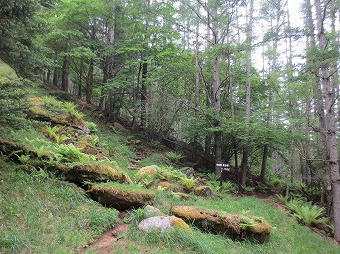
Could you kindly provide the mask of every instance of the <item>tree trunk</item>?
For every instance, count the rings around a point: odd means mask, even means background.
[[[260,177],[260,181],[264,183],[265,181],[265,177],[267,162],[268,155],[269,149],[269,145],[267,144],[265,144],[263,150],[263,155],[261,169]]]
[[[247,122],[249,123],[250,119],[251,107],[251,81],[250,79],[252,74],[251,70],[252,54],[251,43],[252,45],[253,23],[254,1],[255,0],[251,0],[250,2],[249,13],[249,19],[247,31],[247,44],[248,48],[247,53],[246,74],[247,78],[246,93],[246,113],[245,117]],[[241,183],[242,187],[245,187],[246,181],[246,175],[248,168],[248,164],[249,148],[247,144],[246,144],[243,151],[243,155],[241,167]]]
[[[64,91],[68,92],[69,86],[69,79],[70,67],[70,63],[69,56],[65,53],[64,57],[63,58],[62,75],[62,80],[61,89]]]
[[[330,75],[329,66],[326,62],[321,65],[320,71],[323,91],[325,108],[326,138],[327,146],[329,154],[330,173],[332,193],[333,224],[334,228],[334,237],[336,241],[340,241],[340,183],[339,160],[337,145],[336,133],[335,116],[334,107],[336,99],[335,98],[335,92],[331,86],[331,79],[332,73]],[[322,50],[326,50],[329,45],[329,41],[326,36],[324,28],[324,19],[325,21],[324,13],[325,13],[321,6],[320,0],[314,0],[315,11],[317,23],[318,39],[319,48]]]
[[[53,85],[57,87],[58,85],[58,69],[57,65],[58,57],[58,53],[59,52],[55,51],[54,56],[55,65],[53,75]]]
[[[90,104],[92,99],[93,88],[93,84],[94,66],[94,61],[92,58],[90,61],[89,67],[87,80],[86,93],[86,102]]]
[[[143,128],[146,127],[146,121],[147,113],[146,109],[147,99],[147,87],[146,82],[148,71],[148,64],[146,60],[144,60],[142,64],[142,71],[141,90],[141,113],[140,118],[141,116],[141,122],[140,126]]]

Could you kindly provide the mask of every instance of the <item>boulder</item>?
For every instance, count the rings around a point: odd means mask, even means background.
[[[165,231],[169,231],[175,229],[182,230],[186,232],[191,233],[192,232],[189,226],[186,222],[179,218],[174,216],[155,216],[143,220],[139,223],[138,227],[141,231],[148,232],[156,230]]]
[[[146,217],[148,217],[159,216],[164,215],[159,209],[155,207],[150,205],[146,205],[144,209],[144,213]]]
[[[173,206],[171,209],[172,214],[186,221],[186,222],[194,224],[198,228],[204,231],[216,234],[226,235],[233,239],[249,239],[259,243],[263,243],[268,241],[270,236],[271,226],[265,219],[256,217],[251,217],[241,216],[234,214],[227,213],[222,211],[207,210],[191,206]]]
[[[147,190],[143,189],[138,190],[137,188],[128,187],[128,185],[118,184],[113,185],[112,184],[104,185],[106,184],[101,185],[91,186],[87,192],[91,197],[93,199],[97,201],[101,204],[105,206],[114,208],[120,211],[127,210],[133,208],[138,208],[153,203],[155,197],[153,193]]]
[[[208,186],[197,186],[199,187],[195,187],[193,191],[194,191],[195,195],[200,196],[209,197],[213,195],[213,190]]]
[[[57,172],[61,175],[67,180],[72,182],[79,183],[86,181],[105,182],[109,181],[113,181],[121,183],[130,183],[132,182],[128,175],[119,171],[119,170],[113,168],[109,166],[98,163],[92,163],[88,164],[70,165],[72,166],[61,164],[56,166]]]

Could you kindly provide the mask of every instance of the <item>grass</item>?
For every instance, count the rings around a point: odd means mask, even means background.
[[[15,170],[15,165],[4,162],[1,158],[0,173],[0,253],[72,253],[80,246],[85,245],[107,228],[114,225],[118,220],[118,211],[104,208],[86,197],[82,191],[74,185],[54,179],[48,178],[43,174],[36,171],[30,174]]]
[[[87,244],[107,228],[119,223],[116,210],[104,208],[88,198],[81,189],[72,184],[57,180],[50,177],[41,170],[34,170],[30,175],[20,171],[16,165],[6,162],[0,156],[0,253],[77,253],[77,248]],[[291,253],[295,254],[306,253],[340,253],[340,247],[334,244],[328,239],[312,232],[306,227],[297,223],[284,212],[277,209],[271,204],[253,197],[246,197],[242,198],[220,193],[219,199],[205,199],[197,196],[183,202],[174,192],[164,191],[156,191],[155,206],[160,209],[163,213],[168,214],[172,205],[191,205],[198,206],[213,210],[220,210],[232,213],[263,217],[271,223],[273,228],[269,242],[261,245],[249,242],[237,242],[223,236],[204,233],[194,228],[192,234],[188,234],[177,231],[162,233],[158,232],[144,233],[139,231],[136,227],[137,223],[133,223],[125,236],[112,247],[112,253],[162,253],[166,254],[179,253],[210,253],[214,254],[225,253]],[[98,144],[110,160],[114,160],[120,168],[125,169],[134,156],[134,152],[129,148],[128,144],[132,137],[122,133],[114,133],[110,128],[96,122],[90,129],[99,137]],[[42,135],[39,129],[45,128],[46,123],[38,123],[34,121],[27,121],[25,129],[12,131],[0,127],[0,136],[15,140],[35,148],[43,157],[44,149],[54,153],[55,144]],[[169,158],[160,153],[154,153],[142,162],[142,166],[169,164]],[[48,96],[47,92],[40,87],[32,85],[28,88],[31,94],[37,93]],[[128,190],[134,189],[146,191],[138,186],[120,185]],[[135,218],[142,218],[138,209],[130,213],[135,213]],[[113,183],[105,183],[100,186],[109,186]],[[74,109],[73,105],[67,104],[70,109]],[[178,158],[173,153],[170,157]],[[96,253],[91,250],[87,253]],[[91,122],[91,117],[87,116]]]
[[[0,59],[0,76],[2,76],[6,77],[10,79],[14,79],[18,78],[18,77],[15,72],[10,66],[5,63]]]

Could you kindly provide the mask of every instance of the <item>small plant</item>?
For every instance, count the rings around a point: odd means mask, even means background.
[[[49,126],[45,126],[46,129],[48,133],[48,135],[51,140],[55,140],[55,139],[60,128],[57,126],[52,126],[54,127]]]
[[[83,113],[78,111],[75,111],[71,113],[75,116],[75,117],[79,119],[84,117],[84,114]]]
[[[157,186],[156,192],[157,191],[158,192],[162,192],[166,190],[166,188],[161,186]]]
[[[74,103],[70,102],[65,102],[63,105],[64,108],[70,113],[74,113],[76,110],[76,105]]]
[[[256,189],[254,187],[248,186],[244,186],[243,189],[245,192],[252,192]]]
[[[97,125],[93,122],[86,122],[87,127],[89,128],[90,132],[94,133],[98,132]]]
[[[128,212],[128,213],[124,220],[128,223],[133,223],[137,224],[141,221],[146,218],[145,208],[139,208],[134,210]]]
[[[63,145],[57,145],[56,148],[56,153],[60,155],[61,157],[61,162],[81,162],[85,160],[88,155],[83,153],[76,147],[72,144],[65,145],[61,144]]]
[[[56,97],[49,96],[45,96],[44,95],[43,100],[46,106],[60,106],[61,104],[62,103],[55,98]]]
[[[34,152],[36,153],[38,158],[41,159],[43,156],[48,157],[50,156],[50,154],[47,148],[43,145],[40,145],[42,146],[36,147],[34,148]]]
[[[222,182],[221,187],[221,192],[223,192],[236,191],[237,189],[234,183],[229,181],[224,181],[226,182]]]
[[[60,127],[56,126],[52,127],[48,126],[45,126],[48,133],[50,139],[54,141],[58,144],[60,144],[64,141],[68,139],[70,138],[64,134],[58,134],[58,132],[60,129]]]
[[[207,176],[209,177],[210,181],[216,182],[219,181],[220,177],[218,174],[212,173],[208,173]]]
[[[324,217],[320,218],[325,212],[325,208],[323,207],[319,207],[316,205],[311,205],[313,206],[307,205],[303,205],[299,207],[299,209],[294,211],[293,216],[301,223],[308,226],[324,223],[326,224],[328,221],[328,219]]]
[[[240,221],[240,227],[241,229],[245,229],[250,228],[255,226],[255,220],[252,218],[245,216],[241,216]]]
[[[182,184],[183,184],[186,189],[190,190],[194,185],[196,183],[197,179],[182,177],[181,176],[180,180]]]
[[[167,152],[166,155],[169,160],[174,163],[179,163],[179,162],[184,156],[182,154],[170,151],[171,152]]]
[[[289,199],[289,198],[288,194],[287,196],[284,196],[280,194],[276,194],[275,196],[278,200],[284,204],[287,204]]]
[[[25,154],[21,155],[20,156],[16,155],[17,156],[19,160],[22,165],[27,165],[29,160],[30,160],[30,155],[23,155]]]
[[[150,187],[152,185],[153,181],[152,179],[145,178],[141,180],[142,186],[146,188]]]

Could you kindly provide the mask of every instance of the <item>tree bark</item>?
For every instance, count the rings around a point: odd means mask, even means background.
[[[321,79],[323,91],[325,108],[326,138],[327,146],[329,154],[330,172],[332,195],[333,222],[334,230],[334,238],[336,241],[340,241],[340,183],[339,160],[336,135],[335,114],[334,107],[336,99],[335,98],[335,92],[331,86],[331,77],[332,75],[329,70],[329,63],[323,63],[320,69]],[[317,23],[318,39],[319,48],[322,50],[326,50],[329,44],[328,40],[325,33],[324,24],[325,17],[324,16],[324,10],[321,5],[321,0],[314,0],[315,11]]]
[[[69,56],[65,53],[64,57],[63,58],[62,75],[62,80],[61,89],[64,91],[68,92],[69,86],[69,79],[70,67],[70,63]]]
[[[92,58],[90,61],[88,73],[87,78],[86,95],[86,102],[90,104],[92,99],[93,88],[93,84],[94,66],[94,61]]]
[[[142,70],[141,89],[141,116],[140,114],[141,121],[140,125],[142,128],[146,127],[146,121],[147,113],[146,109],[147,99],[147,87],[146,82],[148,71],[148,64],[146,60],[144,60],[142,64]]]
[[[250,0],[249,15],[249,19],[247,31],[247,44],[248,48],[247,53],[246,74],[247,78],[246,91],[246,111],[245,118],[247,123],[251,122],[250,121],[251,105],[251,81],[250,79],[252,74],[251,70],[252,54],[251,43],[252,45],[253,24],[254,2],[254,0]],[[241,180],[240,182],[242,187],[245,187],[246,181],[246,176],[248,168],[248,164],[249,148],[246,143],[243,152],[243,156],[241,166]]]

